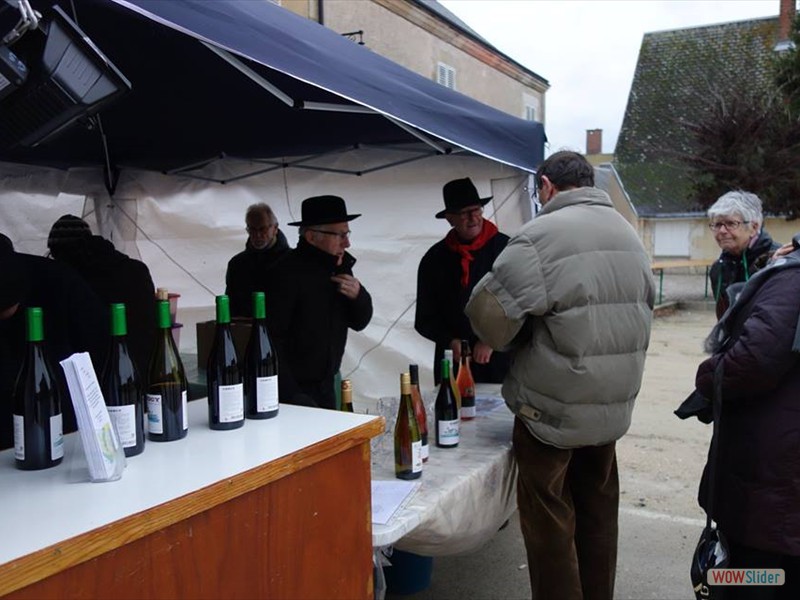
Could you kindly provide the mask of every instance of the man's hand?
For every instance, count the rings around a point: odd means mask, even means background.
[[[337,288],[339,292],[350,300],[354,300],[359,294],[361,287],[360,282],[353,276],[345,274],[340,274],[331,277],[331,281],[337,284]]]
[[[453,353],[453,362],[454,364],[450,366],[454,369],[456,365],[460,364],[461,356],[461,340],[455,338],[450,341],[450,348]]]
[[[491,347],[481,341],[477,341],[473,349],[472,354],[472,358],[473,362],[480,364],[486,364],[490,361],[493,351]]]

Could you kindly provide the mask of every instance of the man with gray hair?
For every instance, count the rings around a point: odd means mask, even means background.
[[[248,237],[244,251],[234,256],[228,263],[226,275],[226,294],[230,299],[231,315],[235,317],[252,317],[252,293],[256,291],[265,291],[269,271],[291,250],[284,235],[278,228],[278,221],[270,206],[265,203],[256,203],[248,207],[245,218]]]
[[[712,266],[709,273],[710,282],[716,303],[716,311],[718,320],[731,304],[726,291],[731,284],[745,282],[757,271],[766,265],[773,253],[780,246],[762,229],[763,223],[762,202],[758,196],[752,193],[740,190],[734,190],[724,194],[708,209],[709,227],[722,251],[719,258]]]

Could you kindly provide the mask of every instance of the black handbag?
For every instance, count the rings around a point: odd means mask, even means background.
[[[718,444],[720,424],[721,398],[722,361],[719,361],[714,374],[714,390],[712,406],[713,418],[713,429],[707,475],[708,477],[706,523],[694,552],[690,570],[691,581],[697,600],[712,600],[720,597],[721,593],[708,583],[708,570],[716,568],[725,568],[729,565],[730,559],[729,547],[724,535],[711,520],[710,512],[713,508],[716,480],[716,468],[718,452]]]

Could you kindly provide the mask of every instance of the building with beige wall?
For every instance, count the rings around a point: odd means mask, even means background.
[[[547,80],[503,54],[435,0],[283,0],[275,3],[305,17],[319,22],[341,34],[352,34],[355,43],[363,42],[366,47],[423,76],[437,81],[483,103],[520,118],[545,123]]]

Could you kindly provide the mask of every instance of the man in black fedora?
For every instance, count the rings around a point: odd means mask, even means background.
[[[327,195],[308,198],[302,202],[300,221],[288,223],[299,228],[298,246],[274,269],[274,280],[267,291],[267,316],[269,328],[277,346],[279,362],[279,397],[281,402],[309,405],[332,409],[336,407],[334,380],[340,366],[346,343],[348,328],[359,331],[365,328],[371,319],[373,310],[371,296],[353,274],[352,268],[356,261],[349,251],[350,222],[361,214],[348,214],[344,200],[336,196]]]
[[[475,335],[463,310],[476,283],[490,270],[495,259],[505,247],[509,237],[499,232],[495,224],[483,218],[483,206],[491,200],[491,196],[481,198],[470,178],[452,180],[443,186],[443,193],[445,208],[434,216],[439,219],[446,219],[451,228],[446,237],[433,245],[422,258],[418,270],[415,330],[436,344],[434,360],[434,377],[437,385],[440,379],[440,365],[445,349],[452,348],[456,364],[460,359],[460,339],[468,340],[472,349],[472,373],[476,382],[501,383],[508,368],[508,357],[502,353],[495,352]]]

